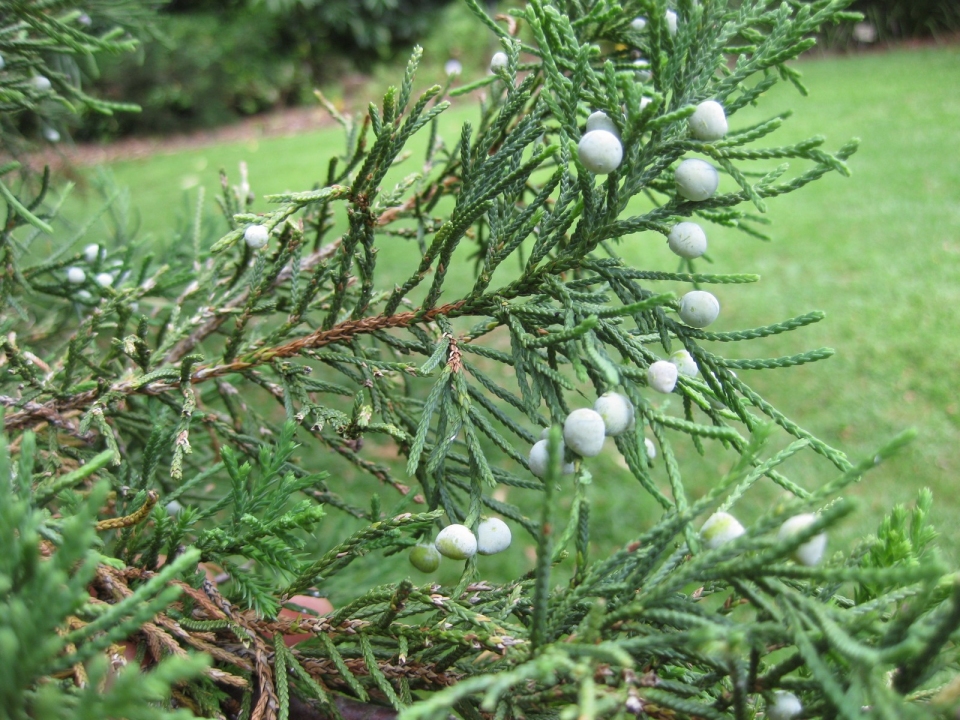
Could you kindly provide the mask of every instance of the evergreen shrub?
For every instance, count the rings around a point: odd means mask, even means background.
[[[853,509],[843,491],[910,438],[905,434],[856,463],[788,419],[735,374],[740,369],[782,370],[829,357],[829,348],[775,358],[739,359],[736,345],[820,322],[817,311],[756,328],[730,329],[722,304],[757,275],[710,273],[700,256],[679,258],[676,269],[631,266],[617,254],[621,243],[663,243],[681,220],[759,235],[766,206],[830,172],[846,173],[855,140],[829,151],[822,136],[783,146],[774,140],[786,114],[744,127],[736,114],[780,80],[804,87],[790,62],[824,24],[850,19],[841,0],[794,3],[595,2],[531,0],[502,24],[465,0],[508,57],[505,67],[445,98],[441,87],[413,94],[420,51],[415,51],[402,82],[356,119],[332,112],[345,129],[345,151],[327,161],[315,188],[273,196],[269,213],[249,212],[255,178],[223,179],[222,205],[230,230],[212,244],[204,242],[199,213],[195,238],[159,256],[127,235],[127,198],[108,190],[112,241],[56,232],[48,180],[14,185],[4,165],[2,375],[5,436],[0,451],[0,718],[398,718],[406,720],[549,718],[892,718],[953,716],[960,696],[955,641],[960,619],[960,584],[933,547],[929,492],[920,492],[915,509],[894,508],[875,536],[851,548],[825,547],[825,535]],[[109,110],[73,92],[33,48],[77,54],[123,49],[115,40],[75,30],[67,5],[35,1],[4,5],[0,88],[10,107],[44,111],[41,101],[66,99]],[[607,491],[592,457],[597,439],[636,482],[620,502],[619,550],[597,553],[590,505]],[[699,451],[722,446],[739,457],[701,497],[687,491],[676,450],[688,442]],[[588,115],[622,142],[622,161],[601,178],[587,171],[577,153]],[[717,193],[695,202],[678,193],[675,171],[693,155],[722,173]],[[510,537],[535,547],[533,569],[500,582],[488,572]],[[717,296],[721,317],[703,328],[682,321],[684,301],[664,288],[681,287]],[[451,583],[419,574],[347,593],[360,568],[383,580],[409,553],[420,570],[457,569]],[[478,88],[483,94],[480,118],[444,138],[438,120],[450,103]],[[707,99],[721,103],[730,127],[721,139],[695,140],[687,121]],[[819,487],[802,487],[787,477],[788,459],[815,452],[836,469]],[[404,283],[386,285],[376,251],[386,243],[406,243],[411,259]],[[739,501],[771,483],[783,493],[765,512],[747,517]],[[473,285],[448,282],[450,267],[468,256],[476,262]],[[316,616],[317,597],[340,583],[342,599]],[[632,521],[636,509],[653,503],[663,512],[646,527]],[[403,154],[417,133],[428,139],[425,157]],[[505,486],[537,510],[529,514],[502,498]],[[396,186],[383,180],[395,165],[414,166]],[[53,84],[38,97],[30,76],[43,73]],[[442,559],[430,549],[443,528]]]

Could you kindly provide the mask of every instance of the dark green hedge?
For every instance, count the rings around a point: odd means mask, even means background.
[[[439,8],[449,0],[324,0],[251,5],[208,1],[170,4],[156,21],[156,38],[146,41],[138,54],[110,57],[101,62],[100,77],[91,81],[97,95],[139,104],[144,112],[111,117],[88,116],[74,134],[79,138],[102,139],[118,135],[167,133],[214,126],[279,106],[298,104],[310,98],[314,87],[356,70],[369,71],[377,62],[388,59],[400,48],[406,49],[429,30]]]

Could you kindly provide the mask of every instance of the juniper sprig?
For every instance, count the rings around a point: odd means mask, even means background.
[[[932,548],[928,494],[921,494],[909,528],[905,509],[897,508],[872,539],[820,561],[821,537],[853,509],[842,492],[910,438],[906,433],[858,464],[787,417],[734,373],[740,369],[784,369],[829,358],[829,347],[756,360],[728,356],[727,349],[820,322],[819,311],[748,329],[714,329],[725,300],[758,275],[710,273],[701,261],[710,226],[722,225],[759,237],[767,204],[833,171],[846,175],[856,140],[828,152],[822,136],[780,147],[770,140],[787,116],[744,127],[736,114],[782,79],[804,89],[790,61],[809,48],[819,27],[848,17],[843,0],[773,3],[535,0],[511,10],[505,24],[466,2],[503,46],[491,75],[465,86],[413,92],[421,51],[414,51],[401,83],[356,118],[331,109],[347,140],[312,190],[269,195],[270,211],[255,214],[246,169],[235,188],[223,174],[220,203],[228,228],[217,240],[207,237],[200,199],[192,228],[167,253],[129,238],[124,195],[104,182],[114,241],[79,250],[83,232],[46,246],[54,217],[42,200],[4,187],[9,219],[2,232],[4,324],[0,395],[8,444],[0,455],[0,661],[8,717],[172,716],[156,702],[201,716],[234,718],[349,717],[372,712],[405,720],[625,717],[742,719],[798,712],[804,717],[928,717],[957,705],[953,642],[960,620],[957,580]],[[656,504],[663,512],[649,527],[619,528],[621,549],[599,557],[591,544],[592,456],[615,449],[636,485],[621,505]],[[430,545],[443,525],[458,542],[436,548],[464,563],[457,582],[384,581],[319,616],[307,604],[361,563],[375,572],[410,550],[419,569],[437,567]],[[682,477],[677,443],[734,450],[740,460],[700,497]],[[535,569],[501,584],[485,580],[475,552],[497,552],[522,532],[536,548]],[[635,266],[623,258],[622,244],[661,237],[679,257],[676,271]],[[836,477],[811,490],[788,478],[783,466],[797,453],[817,453],[833,465]],[[109,48],[61,29],[54,7],[36,5],[18,19],[40,12],[59,53]],[[444,138],[442,113],[473,90],[482,93],[479,120]],[[733,515],[759,482],[778,485],[783,498],[751,521]],[[603,146],[621,150],[618,162],[585,157],[581,138],[600,111]],[[131,668],[111,678],[102,659],[125,653],[150,672],[137,697]],[[377,261],[386,243],[403,243],[413,260],[400,271]],[[411,139],[427,138],[423,162],[391,189],[391,169],[412,164]],[[496,491],[503,485],[536,499],[535,518]],[[468,255],[476,263],[472,283],[453,280],[450,270]],[[705,238],[681,243],[672,232],[694,221]],[[357,490],[358,478],[371,478],[393,499]]]

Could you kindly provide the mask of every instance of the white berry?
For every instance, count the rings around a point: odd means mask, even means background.
[[[441,558],[440,554],[434,545],[430,544],[421,543],[412,548],[409,557],[410,564],[418,570],[425,573],[433,572],[439,567]]]
[[[114,279],[112,275],[108,273],[104,272],[105,273],[100,273],[95,276],[96,283],[104,288],[112,286]]]
[[[583,135],[578,146],[578,157],[587,170],[595,174],[608,174],[616,169],[620,165],[623,155],[623,149],[620,141],[617,136],[607,130],[593,130]]]
[[[700,103],[687,122],[692,136],[697,139],[707,141],[719,140],[725,136],[728,130],[728,125],[724,109],[720,103],[712,100],[708,100]]]
[[[76,292],[76,297],[77,299],[84,302],[88,302],[92,301],[93,297],[87,290],[82,289]]]
[[[652,73],[650,70],[650,63],[645,59],[639,58],[634,60],[633,64],[635,68],[638,79],[642,82],[648,82],[652,77]],[[643,105],[641,101],[641,108]]]
[[[793,558],[799,563],[806,566],[815,566],[822,560],[827,541],[827,533],[820,533],[796,548],[793,553]],[[818,519],[815,515],[807,513],[792,517],[783,523],[778,533],[778,540],[786,540],[804,531]]]
[[[477,531],[477,552],[482,555],[492,555],[504,551],[510,546],[512,539],[512,534],[507,524],[498,518],[487,518],[479,523]]]
[[[798,697],[792,693],[787,691],[778,690],[774,692],[774,703],[766,705],[766,717],[770,720],[793,720],[801,714],[803,709],[800,701]]]
[[[475,555],[477,551],[477,539],[469,528],[460,524],[451,524],[440,531],[435,540],[435,546],[438,552],[446,557],[457,560],[465,560]]]
[[[678,377],[678,367],[669,361],[659,360],[650,365],[647,371],[647,378],[649,386],[655,391],[667,394],[672,392],[676,385]]]
[[[703,328],[708,326],[716,320],[720,311],[720,306],[716,297],[709,292],[696,290],[686,293],[681,299],[679,311],[680,318],[689,326],[697,328]]]
[[[74,266],[67,269],[67,278],[70,283],[77,284],[81,284],[86,280],[86,275],[83,269],[79,267]]]
[[[677,13],[671,10],[667,10],[665,14],[665,19],[668,32],[671,37],[675,36],[677,32],[677,24],[678,20]]]
[[[54,128],[49,126],[45,126],[42,131],[43,136],[48,142],[55,143],[59,142],[61,138],[59,131]]]
[[[640,109],[643,110],[652,102],[652,98],[643,96],[640,101]]]
[[[84,258],[88,263],[92,263],[96,261],[99,255],[99,251],[100,249],[98,244],[95,243],[87,245],[84,249]]]
[[[706,200],[714,195],[719,185],[719,175],[716,169],[708,162],[694,158],[682,160],[675,172],[675,181],[679,194],[688,200],[695,201]]]
[[[634,419],[634,407],[628,398],[624,395],[612,392],[607,392],[600,396],[594,404],[594,409],[603,419],[606,436],[618,436],[630,427]]]
[[[463,68],[459,60],[455,59],[450,59],[445,63],[444,68],[445,74],[448,76],[452,76],[461,75]]]
[[[0,70],[2,70],[5,66],[5,60],[4,60],[2,55],[0,55]]]
[[[681,349],[671,354],[670,362],[677,366],[679,374],[688,377],[696,377],[699,373],[698,365],[689,352],[685,349]]]
[[[586,131],[589,132],[596,130],[605,130],[620,138],[620,133],[613,121],[602,111],[596,111],[589,116],[586,122]]]
[[[657,450],[656,446],[652,440],[648,438],[644,438],[644,443],[647,456],[651,461],[657,457]]]
[[[46,76],[40,75],[36,75],[31,78],[31,82],[36,90],[40,92],[46,92],[50,91],[52,87],[52,83]]]
[[[244,240],[248,246],[253,249],[259,249],[264,247],[268,243],[269,233],[266,227],[262,225],[256,224],[247,227],[244,232]]]
[[[490,71],[495,73],[500,70],[506,69],[508,67],[509,59],[506,53],[501,51],[494,54],[491,59],[490,64]]]
[[[668,236],[668,245],[671,251],[682,258],[693,259],[701,256],[707,251],[707,239],[705,233],[699,224],[692,222],[680,222],[673,227]]]
[[[631,21],[630,25],[633,30],[637,32],[642,32],[645,28],[647,23],[645,17],[638,17]]]
[[[167,513],[172,517],[177,516],[183,509],[182,505],[178,501],[174,500],[166,504],[165,508]]]
[[[605,427],[603,419],[594,409],[581,408],[570,413],[564,422],[563,435],[565,444],[576,453],[584,457],[594,457],[602,451],[605,435]]]
[[[701,528],[700,534],[707,548],[712,550],[745,534],[745,529],[737,519],[728,513],[724,512],[718,512],[708,518]]]
[[[543,478],[546,476],[549,462],[548,449],[548,440],[542,439],[533,445],[529,454],[528,461],[531,471],[536,477]],[[575,470],[574,463],[562,463],[561,470],[562,475],[572,474]],[[561,457],[564,451],[563,443],[561,443],[560,449]],[[550,431],[547,428],[545,432]]]

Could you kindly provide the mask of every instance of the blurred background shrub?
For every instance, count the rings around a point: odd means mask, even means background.
[[[167,133],[215,126],[270,109],[299,104],[311,98],[313,88],[342,79],[345,74],[372,71],[377,63],[391,60],[398,49],[406,50],[436,26],[440,11],[450,0],[268,0],[264,2],[237,2],[233,0],[175,0],[158,13],[151,35],[137,53],[106,58],[101,64],[98,77],[90,80],[97,93],[104,98],[123,98],[144,108],[142,113],[86,118],[74,136],[86,139],[106,139],[117,135]]]
[[[172,0],[159,11],[151,34],[138,52],[104,59],[98,76],[89,78],[96,96],[138,103],[143,113],[87,117],[73,135],[79,139],[102,140],[129,134],[164,134],[218,126],[264,111],[311,102],[313,88],[326,86],[334,97],[340,95],[346,76],[375,73],[418,42],[426,46],[425,65],[438,75],[447,59],[460,60],[466,77],[485,71],[488,56],[494,49],[485,40],[479,43],[465,6],[445,0]],[[834,50],[851,50],[878,43],[914,38],[938,38],[960,31],[960,2],[956,0],[857,0],[850,8],[864,14],[864,21],[829,28],[821,45]]]

